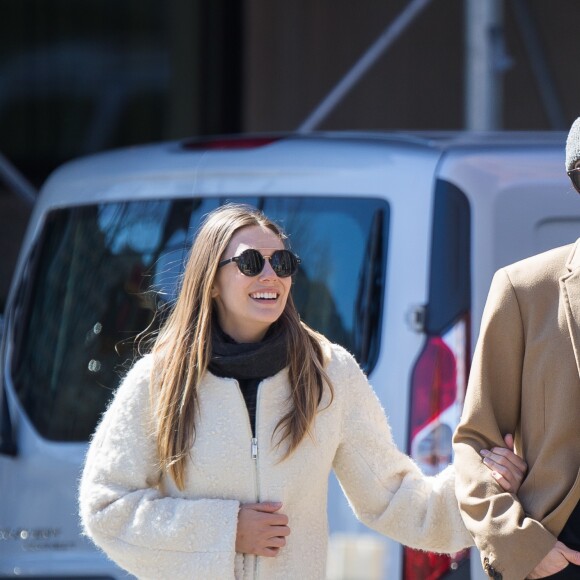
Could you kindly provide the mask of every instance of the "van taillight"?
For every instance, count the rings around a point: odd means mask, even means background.
[[[411,389],[409,438],[409,453],[426,475],[435,475],[452,462],[452,436],[460,418],[466,388],[469,362],[469,317],[466,315],[441,336],[429,336],[413,370]],[[468,550],[449,556],[417,551],[405,547],[404,556],[404,580],[436,580],[457,567],[459,562],[467,556]]]

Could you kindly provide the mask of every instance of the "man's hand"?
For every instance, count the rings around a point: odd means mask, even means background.
[[[239,510],[235,552],[270,557],[274,557],[278,555],[280,549],[286,545],[286,537],[291,533],[288,524],[288,517],[284,514],[278,512],[283,504],[279,502],[263,502],[265,503],[243,504]]]
[[[558,573],[571,563],[580,567],[580,553],[569,548],[564,544],[558,541],[552,549],[533,570],[528,577],[528,579],[537,579],[546,577]]]
[[[504,438],[507,448],[495,447],[490,450],[480,450],[483,457],[483,462],[492,472],[491,474],[505,491],[517,493],[527,471],[527,463],[513,452],[514,446],[514,440],[512,434],[507,434]]]

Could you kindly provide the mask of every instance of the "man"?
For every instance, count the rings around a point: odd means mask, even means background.
[[[521,580],[525,578],[580,578],[580,524],[580,238],[576,243],[535,256],[499,270],[494,277],[483,316],[480,335],[474,356],[462,419],[454,438],[455,462],[457,473],[457,494],[464,521],[481,553],[483,567],[489,576],[506,580]],[[489,474],[483,462],[488,461],[480,450],[500,446],[506,433],[516,433],[516,448],[528,463],[529,470],[517,496],[504,492]],[[566,167],[576,189],[580,194],[580,117],[572,126],[566,143]]]

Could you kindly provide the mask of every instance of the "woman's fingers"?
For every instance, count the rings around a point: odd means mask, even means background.
[[[500,469],[498,470],[503,474],[510,473],[519,478],[523,476],[527,468],[526,464],[521,465],[506,457],[502,454],[497,452],[496,448],[492,451],[486,450],[482,450],[481,454],[484,458],[484,463],[489,466]]]
[[[527,468],[526,462],[520,457],[513,452],[513,436],[509,434],[503,437],[507,447],[494,447],[490,450],[483,450],[480,452],[483,457],[484,464],[492,471],[492,475],[505,491],[517,492],[524,478]]]
[[[497,462],[511,469],[510,464],[514,465],[519,471],[523,472],[527,471],[527,466],[526,462],[512,451],[508,449],[499,447],[492,447],[491,452],[498,456],[494,458]]]
[[[285,546],[286,545],[286,541],[285,537],[277,536],[275,536],[270,538],[267,542],[269,548],[281,548]]]
[[[286,538],[290,533],[287,516],[279,511],[282,506],[279,502],[266,502],[262,503],[242,505],[239,510],[236,543],[236,552],[247,553],[268,557],[274,557],[278,555],[280,549],[286,545]]]
[[[504,441],[506,444],[507,448],[511,450],[512,451],[514,451],[514,439],[513,434],[509,433],[504,436]]]
[[[519,486],[519,480],[508,470],[504,470],[503,466],[495,465],[486,461],[485,462],[491,471],[492,477],[496,480],[505,491],[511,492],[515,493]]]
[[[276,557],[279,553],[281,548],[285,547],[286,543],[286,538],[282,536],[274,536],[263,541],[263,546],[260,547],[257,552],[257,555],[269,557]]]
[[[271,535],[280,536],[286,536],[290,535],[291,531],[289,527],[286,525],[272,525],[270,530],[274,533]]]
[[[483,463],[491,470],[491,474],[502,487],[505,491],[513,491],[519,487],[519,482],[523,479],[523,475],[520,471],[518,475],[518,473],[509,469],[503,465],[497,462],[494,458],[494,454],[486,450],[482,450],[481,454],[483,455]]]

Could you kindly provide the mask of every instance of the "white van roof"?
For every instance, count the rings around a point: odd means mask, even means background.
[[[317,174],[346,167],[364,166],[375,161],[384,160],[388,150],[409,148],[437,155],[453,150],[486,150],[506,148],[561,150],[563,160],[566,133],[562,132],[500,132],[478,133],[453,132],[321,132],[308,134],[239,135],[206,139],[175,141],[125,148],[88,156],[64,164],[51,175],[42,189],[42,203],[51,206],[89,202],[102,192],[123,189],[125,196],[153,188],[176,188],[170,191],[176,195],[184,195],[183,187],[187,187],[190,194],[195,194],[191,187],[200,172],[206,173],[218,170],[232,176],[236,174],[247,176],[256,171],[262,175],[275,171],[278,176],[287,172],[313,172]]]

